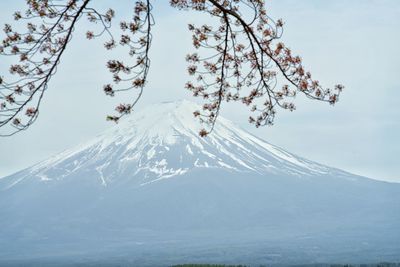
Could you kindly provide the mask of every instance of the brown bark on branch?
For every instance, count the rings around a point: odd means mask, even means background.
[[[203,136],[209,134],[215,126],[223,102],[238,101],[250,107],[252,114],[248,121],[256,126],[271,125],[274,121],[277,108],[296,110],[292,100],[299,92],[314,100],[336,103],[344,86],[338,84],[332,89],[325,89],[305,71],[300,57],[292,55],[291,50],[283,43],[279,41],[283,31],[283,22],[279,20],[275,21],[267,15],[264,0],[170,0],[171,6],[183,10],[206,13],[217,19],[215,23],[198,26],[189,24],[189,29],[193,34],[193,45],[196,50],[200,50],[207,56],[201,57],[197,52],[187,55],[189,75],[194,76],[194,82],[188,82],[185,87],[195,96],[203,98],[204,104],[202,109],[194,112],[195,117],[208,126],[199,133]],[[106,35],[109,39],[104,43],[105,49],[127,48],[130,58],[108,60],[107,67],[112,75],[112,81],[103,87],[105,94],[110,96],[127,91],[133,91],[134,95],[130,103],[121,103],[116,108],[117,114],[106,118],[116,122],[125,115],[130,113],[142,95],[150,67],[149,53],[152,40],[152,28],[154,24],[151,0],[135,0],[133,8],[133,18],[127,21],[123,20],[118,23],[119,31],[111,26],[115,15],[113,8],[102,12],[90,6],[91,0],[27,0],[27,10],[23,13],[17,11],[14,15],[15,20],[27,22],[25,32],[14,31],[10,24],[5,25],[4,30],[6,37],[0,45],[0,56],[11,56],[17,59],[19,63],[10,65],[10,77],[5,78],[0,74],[0,136],[9,136],[26,129],[36,120],[39,114],[39,108],[52,76],[56,74],[57,67],[68,44],[71,40],[73,31],[79,21],[83,16],[100,27],[97,31],[87,31],[86,36],[90,40]]]

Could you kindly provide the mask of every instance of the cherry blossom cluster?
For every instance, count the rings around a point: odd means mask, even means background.
[[[342,85],[337,85],[332,89],[325,89],[321,87],[320,83],[312,78],[311,73],[306,71],[299,56],[294,56],[289,48],[280,40],[283,30],[283,24],[282,20],[275,21],[267,15],[264,1],[258,0],[227,1],[221,0],[195,1],[178,1],[171,1],[177,8],[197,10],[208,13],[217,19],[216,23],[197,26],[189,24],[189,29],[193,34],[193,45],[196,52],[187,55],[188,72],[194,79],[186,84],[186,88],[192,92],[194,96],[203,98],[205,102],[201,110],[194,112],[195,116],[209,125],[209,129],[203,129],[200,134],[205,135],[211,132],[214,126],[223,102],[239,101],[249,107],[252,113],[248,121],[257,127],[273,124],[278,107],[292,111],[296,108],[292,100],[300,92],[310,98],[335,104],[338,100],[340,92],[344,89]]]
[[[8,127],[5,133],[0,135],[11,135],[19,131],[27,129],[37,118],[41,102],[51,77],[55,74],[62,55],[71,39],[75,24],[84,11],[89,1],[73,1],[27,0],[27,11],[14,13],[14,20],[26,22],[22,30],[15,30],[10,24],[6,24],[3,29],[5,36],[0,45],[0,56],[16,59],[9,67],[10,77],[6,78],[0,75],[0,129]]]

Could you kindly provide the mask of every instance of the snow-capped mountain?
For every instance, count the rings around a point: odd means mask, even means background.
[[[34,179],[49,183],[70,177],[80,177],[90,175],[97,182],[104,186],[128,182],[137,185],[143,185],[160,180],[182,175],[200,168],[209,169],[219,169],[231,172],[283,175],[291,175],[305,178],[309,176],[318,176],[328,174],[349,177],[349,175],[341,171],[327,167],[291,154],[256,137],[237,127],[230,121],[220,118],[213,133],[206,138],[200,137],[198,133],[201,125],[194,119],[193,112],[201,108],[188,101],[178,101],[149,106],[142,111],[136,112],[124,121],[89,142],[70,150],[64,152],[20,173],[13,178],[4,180],[3,190],[11,187],[27,179]]]
[[[200,108],[188,100],[154,105],[135,112],[117,125],[88,142],[10,176],[0,179],[0,264],[49,263],[81,262],[160,266],[189,262],[264,264],[276,263],[400,261],[400,185],[372,180],[313,162],[287,152],[260,139],[237,127],[230,121],[220,117],[212,134],[205,138],[199,137],[198,133],[201,126],[193,117],[193,112]]]

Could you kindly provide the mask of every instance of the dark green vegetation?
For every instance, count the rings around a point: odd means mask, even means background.
[[[400,267],[400,263],[376,263],[374,264],[321,264],[299,265],[293,265],[290,267]],[[180,265],[175,265],[171,267],[246,267],[246,265],[231,265],[211,264],[184,264]],[[274,266],[277,267],[282,267],[285,265],[260,265],[260,267]]]
[[[175,265],[171,267],[246,267],[246,265],[228,265],[212,264],[185,264],[181,265]]]

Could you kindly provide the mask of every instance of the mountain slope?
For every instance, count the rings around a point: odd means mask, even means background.
[[[157,104],[138,112],[89,142],[67,151],[25,170],[0,180],[0,258],[6,263],[26,261],[41,264],[45,261],[59,263],[73,259],[79,262],[118,262],[144,266],[166,265],[187,262],[213,262],[259,264],[276,263],[345,262],[400,261],[400,186],[357,176],[298,157],[257,138],[221,118],[211,136],[202,139],[198,135],[199,125],[194,121],[192,112],[198,108],[189,101]]]

